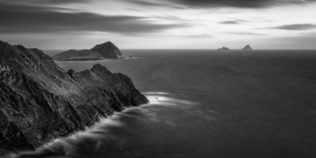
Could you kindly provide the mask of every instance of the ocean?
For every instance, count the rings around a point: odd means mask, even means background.
[[[78,61],[56,62],[59,66],[66,70],[71,69],[78,71],[90,68],[96,63],[100,63],[113,72],[121,72],[131,77],[136,87],[147,96],[151,103],[138,107],[130,108],[102,120],[94,126],[65,138],[59,138],[41,147],[35,152],[20,153],[19,157],[49,157],[72,158],[200,158],[316,158],[316,51],[283,51],[279,50],[237,51],[222,52],[210,50],[124,50],[123,53],[134,58],[129,59],[94,61]]]

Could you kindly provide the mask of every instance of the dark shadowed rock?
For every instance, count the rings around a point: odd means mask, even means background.
[[[134,86],[131,80],[128,76],[118,73],[113,73],[101,65],[94,65],[92,69],[79,72],[70,69],[67,73],[55,64],[52,58],[46,55],[41,51],[37,49],[28,49],[22,46],[13,46],[0,41],[0,155],[13,151],[26,150],[31,150],[57,137],[65,136],[75,131],[83,129],[99,120],[99,118],[109,116],[115,111],[119,111],[126,107],[139,105],[149,102]],[[95,49],[103,50],[109,44],[96,46]]]
[[[101,44],[97,45],[91,49],[91,51],[96,52],[97,52],[105,58],[117,58],[122,56],[122,53],[121,52],[112,42],[108,41],[108,42]]]
[[[76,50],[72,49],[64,52],[62,52],[54,56],[53,57],[54,60],[67,61],[86,60],[95,60],[112,59],[116,59],[122,57],[122,53],[121,52],[112,42],[109,41],[101,44],[99,44],[90,49]]]
[[[223,46],[224,47],[220,48],[216,49],[219,51],[227,51],[231,50],[227,47]]]
[[[253,50],[251,46],[250,45],[246,45],[246,46],[242,48],[242,50],[249,51]]]

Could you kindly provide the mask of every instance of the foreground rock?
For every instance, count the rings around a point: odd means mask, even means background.
[[[253,49],[250,45],[246,45],[246,46],[242,48],[242,50],[249,51],[253,50]]]
[[[110,41],[105,43],[97,45],[94,47],[90,49],[78,50],[70,50],[63,52],[60,53],[54,56],[53,57],[54,60],[65,61],[72,61],[91,60],[96,60],[111,59],[115,59],[123,57],[121,51]]]
[[[94,65],[92,69],[79,72],[71,70],[66,73],[54,63],[53,59],[46,55],[41,51],[37,49],[27,49],[21,45],[13,46],[0,41],[0,156],[9,152],[23,150],[31,150],[57,137],[64,136],[88,126],[92,125],[102,117],[106,117],[112,114],[116,111],[121,111],[124,107],[135,106],[147,103],[147,99],[135,88],[130,78],[120,73],[116,74],[111,72],[101,65]],[[95,49],[101,48],[97,46]]]

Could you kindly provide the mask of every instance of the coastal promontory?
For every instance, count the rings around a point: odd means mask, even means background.
[[[21,45],[11,45],[5,42],[0,42],[0,156],[9,152],[13,152],[23,150],[32,150],[57,137],[66,136],[87,126],[91,126],[101,118],[107,117],[117,111],[121,111],[126,107],[142,105],[148,102],[145,96],[140,93],[135,87],[131,79],[126,75],[119,73],[113,73],[103,66],[99,64],[95,65],[89,70],[78,72],[71,70],[67,72],[57,66],[52,58],[46,55],[40,49],[28,49]],[[92,50],[97,51],[103,56],[107,54],[103,48],[116,50],[109,44],[95,46]],[[110,55],[108,57],[116,57]]]

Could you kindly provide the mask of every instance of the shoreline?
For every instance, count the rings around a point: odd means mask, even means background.
[[[50,157],[59,156],[67,156],[66,151],[62,152],[65,154],[59,154],[49,155],[50,151],[52,153],[51,149],[52,149],[56,148],[53,146],[62,146],[68,143],[67,142],[68,140],[69,142],[76,141],[77,138],[84,137],[97,137],[96,135],[101,133],[102,134],[100,130],[98,129],[102,126],[105,127],[112,127],[116,126],[117,127],[121,126],[121,123],[115,119],[121,118],[119,117],[130,110],[140,110],[145,107],[147,107],[151,105],[155,105],[157,104],[152,104],[149,99],[149,102],[147,103],[136,106],[124,107],[125,108],[121,111],[116,111],[112,114],[105,117],[99,118],[99,121],[95,122],[93,125],[84,127],[84,129],[73,132],[66,136],[63,136],[55,138],[49,141],[38,147],[34,150],[26,151],[10,152],[3,154],[4,158],[14,158],[33,157],[31,156],[39,157],[46,156]],[[142,94],[146,94],[146,92],[142,92]],[[145,95],[146,99],[149,96]],[[105,132],[107,131],[102,131]]]

